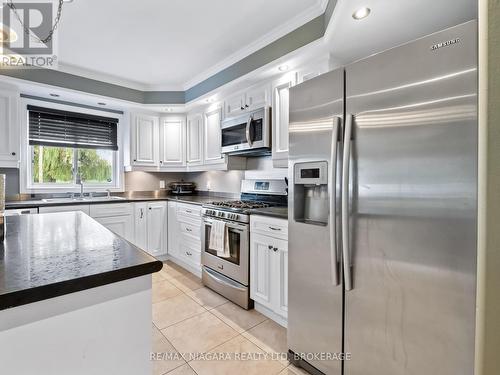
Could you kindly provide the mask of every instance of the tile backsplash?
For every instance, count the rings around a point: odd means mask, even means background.
[[[12,196],[14,196],[20,193],[19,176],[19,169],[15,168],[0,168],[0,174],[4,174],[6,175],[5,190],[5,194],[7,197]]]

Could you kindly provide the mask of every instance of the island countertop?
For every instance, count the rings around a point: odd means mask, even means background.
[[[68,212],[6,217],[6,240],[0,244],[0,310],[35,302],[133,278],[157,272],[162,269],[162,263],[107,229],[90,217],[80,212]]]

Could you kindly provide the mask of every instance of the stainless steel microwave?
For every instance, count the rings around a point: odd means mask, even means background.
[[[270,107],[265,107],[236,117],[228,118],[222,122],[221,131],[221,145],[222,153],[228,154],[265,155],[271,153],[271,111]]]

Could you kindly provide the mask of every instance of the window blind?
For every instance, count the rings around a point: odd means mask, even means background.
[[[60,147],[85,148],[99,149],[118,150],[117,139],[117,129],[118,119],[65,111],[28,105],[27,107],[29,115],[29,145],[38,145]]]

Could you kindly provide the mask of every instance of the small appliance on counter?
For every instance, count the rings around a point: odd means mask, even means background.
[[[196,185],[194,182],[186,182],[180,181],[182,182],[172,182],[168,185],[171,191],[171,194],[178,195],[186,195],[193,194],[195,193]]]

